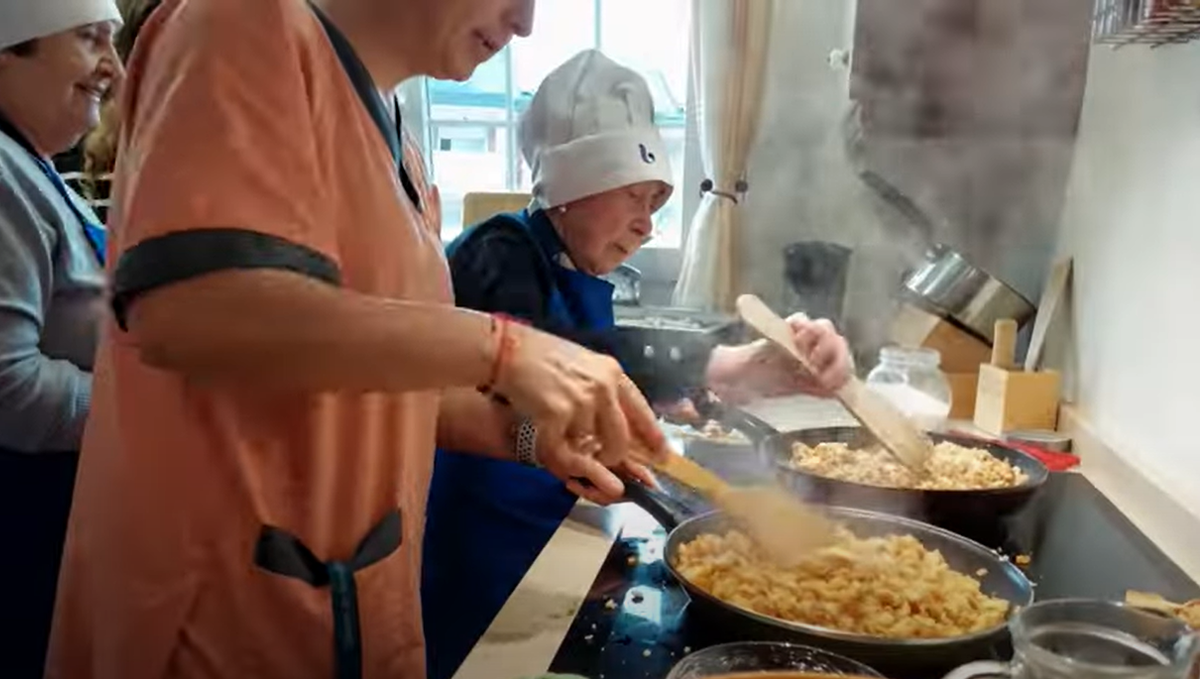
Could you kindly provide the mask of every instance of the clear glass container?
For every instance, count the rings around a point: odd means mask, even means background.
[[[870,372],[866,381],[869,388],[887,399],[924,429],[928,431],[936,431],[943,428],[951,410],[952,394],[950,385],[945,375],[940,369],[940,354],[936,350],[924,348],[907,348],[891,346],[880,349],[880,363]]]
[[[810,647],[780,642],[735,642],[706,648],[686,656],[674,666],[666,679],[746,679],[751,676],[766,679],[817,679],[821,677],[851,677],[862,679],[881,676],[878,672],[858,662],[830,652]]]

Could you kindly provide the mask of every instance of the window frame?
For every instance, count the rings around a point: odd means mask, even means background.
[[[701,147],[695,113],[694,79],[689,59],[684,124],[684,164],[681,184],[675,187],[676,192],[682,192],[680,235],[680,246],[645,246],[629,259],[628,264],[641,272],[643,282],[654,288],[672,285],[677,281],[691,225],[700,201],[699,187],[704,174]],[[402,83],[397,91],[403,106],[405,124],[420,149],[431,176],[435,176],[432,133],[434,124],[441,124],[447,121],[432,121],[427,77],[418,77]],[[457,124],[507,128],[511,136],[505,166],[505,184],[510,187],[516,186],[521,160],[516,141],[518,120],[513,105],[515,95],[514,86],[513,52],[510,44],[504,48],[506,116],[504,121],[450,123]],[[603,23],[600,19],[604,0],[593,0],[594,24],[594,46],[603,47]]]

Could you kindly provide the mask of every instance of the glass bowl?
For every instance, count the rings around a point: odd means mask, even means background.
[[[786,679],[790,674],[801,673],[832,676],[877,677],[884,676],[869,667],[851,659],[812,647],[778,642],[737,642],[710,647],[693,653],[683,658],[671,671],[666,679],[689,679],[714,678],[738,673],[779,673],[779,679]]]

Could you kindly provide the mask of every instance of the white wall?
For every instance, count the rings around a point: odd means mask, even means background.
[[[1163,488],[1200,517],[1200,337],[1200,42],[1154,50],[1138,47],[1093,49],[1077,147],[1064,211],[1061,250],[1076,257],[1073,309],[1074,341],[1073,380],[1082,412],[1104,440],[1147,472]]]

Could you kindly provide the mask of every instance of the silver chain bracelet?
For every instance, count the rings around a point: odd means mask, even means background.
[[[514,427],[515,451],[517,461],[527,466],[538,468],[542,467],[536,453],[537,430],[532,420],[526,417],[521,417]]]

